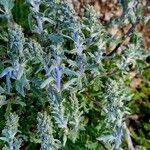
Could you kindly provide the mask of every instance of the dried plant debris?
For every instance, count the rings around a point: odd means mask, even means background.
[[[83,16],[84,10],[84,6],[88,4],[91,5],[92,5],[96,12],[99,19],[101,19],[103,21],[108,21],[112,18],[114,17],[118,17],[121,16],[122,12],[122,9],[117,1],[118,0],[68,0],[70,4],[74,7],[77,13],[81,16]]]

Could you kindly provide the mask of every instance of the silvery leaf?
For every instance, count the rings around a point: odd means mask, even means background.
[[[54,78],[52,77],[47,78],[41,85],[40,88],[44,88],[53,81],[54,81]]]
[[[13,70],[13,68],[12,67],[8,67],[4,69],[0,75],[0,78],[4,77],[4,76]]]

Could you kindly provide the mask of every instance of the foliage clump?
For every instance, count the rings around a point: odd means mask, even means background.
[[[127,106],[133,95],[130,90],[128,82],[131,78],[131,66],[135,66],[136,72],[142,74],[144,69],[148,64],[145,60],[149,54],[144,49],[140,35],[136,32],[135,28],[140,19],[145,20],[140,15],[139,6],[133,3],[135,7],[130,6],[132,1],[129,2],[130,15],[127,12],[123,21],[127,19],[131,27],[127,33],[120,40],[116,39],[108,33],[103,25],[99,22],[93,9],[89,6],[87,6],[85,14],[81,19],[71,7],[70,7],[66,1],[54,0],[26,0],[26,4],[30,11],[28,15],[28,23],[31,32],[27,34],[21,26],[15,22],[13,11],[15,4],[12,0],[0,0],[0,14],[7,27],[1,34],[7,36],[0,36],[0,40],[3,41],[0,47],[0,51],[4,52],[2,56],[0,55],[2,61],[0,64],[0,106],[4,111],[3,115],[8,116],[7,122],[1,134],[6,137],[0,139],[6,141],[9,147],[5,146],[4,149],[18,149],[25,146],[28,149],[39,149],[43,150],[58,149],[95,149],[112,149],[116,150],[120,148],[124,148],[124,143],[128,145],[129,149],[133,149],[133,146],[129,131],[126,125],[126,117],[130,111]],[[24,146],[19,139],[16,145],[16,137],[19,130],[22,134]],[[107,46],[114,42],[115,48],[110,51],[107,50]],[[6,130],[9,125],[9,130],[14,129],[10,136],[6,135]],[[127,46],[122,42],[128,37],[131,38]],[[121,20],[115,20],[116,23],[121,24]],[[20,125],[18,130],[18,121]],[[136,17],[138,14],[139,18]]]

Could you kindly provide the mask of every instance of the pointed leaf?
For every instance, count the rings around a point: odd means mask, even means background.
[[[63,90],[68,88],[77,81],[77,78],[74,78],[72,79],[63,85]]]
[[[46,86],[52,82],[53,80],[54,82],[54,78],[52,77],[47,78],[41,85],[40,88],[45,88],[45,86]]]
[[[63,73],[64,71],[64,74],[72,76],[79,76],[77,75],[79,74],[74,71],[68,68],[64,68]]]
[[[4,69],[2,73],[0,74],[0,78],[1,78],[7,74],[14,69],[11,67],[7,67],[9,68]]]
[[[0,140],[8,142],[10,140],[5,137],[0,137]]]

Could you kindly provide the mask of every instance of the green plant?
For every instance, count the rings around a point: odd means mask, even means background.
[[[18,128],[18,122],[19,118],[18,117],[15,113],[13,114],[11,113],[7,118],[6,125],[2,132],[3,137],[0,137],[0,139],[7,143],[4,147],[3,150],[8,150],[6,149],[13,150],[19,150],[22,142],[22,139],[18,137],[18,139],[16,136],[19,131]]]
[[[129,22],[132,26],[126,34],[121,39],[117,40],[108,33],[103,25],[98,20],[93,9],[89,5],[83,18],[79,17],[66,1],[54,0],[26,0],[26,4],[30,9],[28,20],[31,33],[26,35],[23,33],[30,33],[24,31],[22,27],[14,21],[12,10],[15,4],[12,0],[0,0],[0,8],[1,16],[7,22],[7,26],[0,37],[3,42],[0,47],[0,51],[4,51],[4,54],[0,55],[2,62],[0,67],[1,71],[0,76],[0,102],[1,109],[5,109],[5,116],[10,116],[12,111],[21,116],[19,121],[21,134],[27,137],[24,141],[27,149],[39,149],[39,143],[42,150],[59,149],[112,149],[116,150],[124,146],[121,140],[126,138],[129,148],[133,150],[133,146],[129,131],[126,125],[125,119],[129,112],[127,105],[134,95],[130,91],[128,80],[130,79],[131,65],[135,66],[138,73],[143,73],[144,67],[148,66],[145,60],[149,54],[143,49],[142,40],[135,28],[140,19],[145,19],[140,16],[139,5],[136,8],[130,6],[132,1],[129,2],[129,13],[126,13],[124,21],[129,18]],[[110,43],[114,43],[115,47],[112,51],[106,51],[107,47]],[[123,45],[123,41],[128,37],[131,38],[129,45]],[[13,122],[7,121],[6,126],[13,127]],[[18,122],[18,117],[13,116],[15,123]],[[118,50],[119,46],[122,50],[119,54]],[[117,19],[115,23],[122,24]],[[6,137],[4,141],[8,141],[9,137]],[[131,19],[130,15],[134,16]],[[8,148],[11,150],[11,146]],[[139,18],[136,17],[138,14]]]

